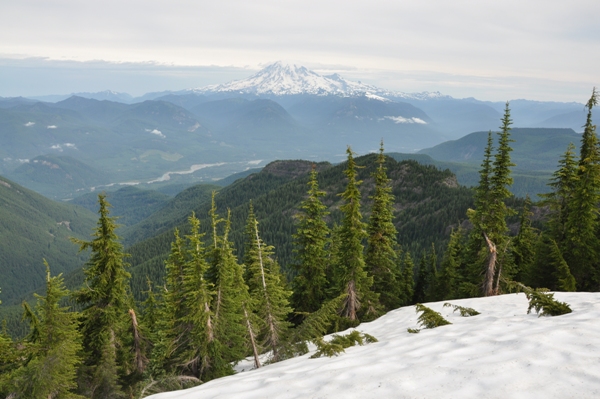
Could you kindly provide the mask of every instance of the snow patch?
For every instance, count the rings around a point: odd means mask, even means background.
[[[539,317],[535,314],[527,314],[528,301],[523,293],[491,297],[447,301],[453,304],[473,308],[482,314],[471,317],[462,317],[439,302],[426,304],[453,324],[422,331],[418,334],[409,334],[407,328],[417,328],[417,316],[414,305],[396,309],[372,322],[359,325],[356,329],[375,336],[380,342],[349,348],[337,357],[310,359],[310,354],[211,381],[191,389],[149,396],[154,399],[190,399],[203,398],[238,399],[279,398],[283,399],[302,398],[354,399],[409,398],[437,399],[442,398],[542,398],[547,399],[600,397],[600,334],[600,293],[555,293],[555,299],[569,303],[574,313],[555,317]],[[240,369],[248,369],[240,363]]]

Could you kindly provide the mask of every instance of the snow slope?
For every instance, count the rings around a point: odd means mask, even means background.
[[[413,306],[397,309],[370,323],[361,324],[357,329],[375,336],[379,342],[348,349],[338,357],[310,359],[308,355],[219,379],[191,389],[154,395],[153,399],[240,398],[433,398],[600,398],[600,293],[556,293],[555,298],[571,305],[574,313],[556,317],[539,317],[535,314],[526,314],[528,303],[524,293],[485,298],[456,300],[448,302],[477,309],[482,314],[472,317],[462,317],[439,302],[427,304],[454,324],[410,334],[406,328],[415,328],[417,317]]]

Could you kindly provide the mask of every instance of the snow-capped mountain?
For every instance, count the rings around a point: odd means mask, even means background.
[[[234,92],[246,94],[265,95],[273,95],[277,96],[305,94],[325,96],[332,95],[346,97],[364,96],[383,101],[389,101],[392,97],[419,99],[445,97],[438,92],[432,93],[427,92],[412,94],[388,91],[371,85],[347,80],[338,74],[324,76],[310,70],[303,66],[299,66],[278,61],[246,79],[234,81],[228,83],[192,89],[194,93],[211,93]]]

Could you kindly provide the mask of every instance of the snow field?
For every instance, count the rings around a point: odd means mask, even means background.
[[[528,302],[524,294],[513,294],[494,297],[456,300],[426,304],[453,324],[410,334],[406,328],[418,328],[415,307],[409,306],[392,311],[372,322],[360,324],[356,330],[375,336],[380,342],[349,348],[337,357],[309,359],[310,354],[212,381],[192,389],[154,395],[152,399],[247,398],[400,398],[422,399],[429,398],[600,398],[600,293],[555,293],[555,299],[568,302],[574,313],[555,317],[539,317],[534,313],[527,315]],[[473,308],[482,314],[471,317],[462,317],[450,307],[442,308],[445,302]],[[248,368],[249,363],[243,362],[238,368]]]

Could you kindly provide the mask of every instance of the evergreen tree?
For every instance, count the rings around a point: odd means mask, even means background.
[[[84,307],[81,313],[81,329],[85,358],[83,366],[84,378],[80,387],[85,396],[105,399],[118,398],[123,396],[119,379],[127,376],[129,349],[125,345],[128,328],[128,314],[130,299],[127,292],[130,275],[126,270],[125,254],[115,232],[117,226],[114,218],[109,216],[109,204],[104,194],[99,194],[99,220],[91,242],[73,238],[74,242],[80,245],[80,251],[91,248],[91,256],[85,271],[85,286],[73,294],[77,303]]]
[[[74,393],[77,387],[76,378],[76,371],[81,361],[79,355],[81,348],[81,336],[77,329],[77,313],[70,312],[68,308],[60,305],[61,300],[68,295],[61,276],[51,277],[47,262],[46,296],[36,295],[38,299],[35,314],[30,314],[35,330],[35,340],[27,344],[27,360],[24,365],[14,372],[12,379],[13,393],[8,397],[19,398],[84,398]]]
[[[532,266],[535,259],[535,248],[537,240],[537,235],[531,223],[532,212],[530,211],[531,203],[529,196],[527,196],[524,204],[520,219],[519,231],[513,242],[512,249],[515,266],[514,274],[511,279],[519,282],[523,281],[524,276]]]
[[[326,298],[327,283],[326,270],[328,254],[326,247],[328,243],[329,229],[324,219],[329,214],[320,199],[326,193],[318,189],[317,173],[314,166],[310,174],[308,196],[302,203],[300,207],[302,211],[297,217],[298,221],[296,232],[293,236],[295,249],[294,250],[296,261],[291,265],[297,274],[292,283],[293,290],[292,301],[296,312],[313,312],[318,310]]]
[[[152,374],[156,378],[166,375],[179,373],[184,349],[188,344],[190,325],[182,321],[184,316],[189,313],[188,304],[184,297],[185,242],[181,237],[177,228],[174,232],[174,240],[171,244],[171,251],[168,258],[165,262],[165,269],[166,273],[162,305],[159,309],[159,317],[157,337],[153,351],[151,361]]]
[[[559,246],[564,251],[564,247],[566,234],[566,224],[573,205],[572,199],[577,183],[577,171],[578,167],[576,157],[574,153],[575,146],[571,143],[564,154],[559,161],[557,170],[553,175],[549,185],[553,190],[549,193],[540,195],[543,199],[543,204],[548,205],[550,209],[550,213],[547,224],[547,229],[551,237]]]
[[[353,158],[353,153],[350,147],[347,147],[347,168],[345,172],[348,180],[345,192],[341,194],[344,202],[340,209],[344,215],[340,229],[340,239],[339,256],[337,268],[337,281],[339,292],[346,294],[343,305],[342,315],[352,322],[358,321],[358,313],[362,306],[366,305],[362,312],[364,314],[373,314],[378,304],[376,296],[372,293],[371,288],[373,281],[372,277],[368,276],[365,269],[362,240],[367,236],[360,211],[360,201],[361,197],[358,188],[361,182],[357,180],[357,166]]]
[[[414,269],[414,264],[409,252],[405,252],[402,258],[401,267],[400,268],[401,272],[399,280],[399,285],[398,289],[399,295],[399,306],[405,306],[413,303],[413,297],[415,294]],[[398,256],[398,260],[401,260],[400,253]]]
[[[600,286],[600,277],[598,257],[600,250],[600,242],[597,235],[600,225],[598,219],[598,205],[600,201],[600,152],[598,140],[596,133],[596,126],[592,124],[592,110],[598,103],[595,87],[587,104],[588,112],[583,134],[576,182],[571,201],[572,205],[566,223],[566,234],[563,252],[564,258],[576,279],[578,287],[583,290],[597,290]]]
[[[553,276],[556,281],[556,289],[561,291],[570,292],[576,291],[576,281],[574,277],[571,273],[568,265],[562,256],[561,252],[556,242],[552,241],[550,256],[550,265],[554,271]]]
[[[368,238],[365,259],[366,268],[373,278],[373,291],[379,294],[381,304],[388,310],[396,308],[400,305],[397,278],[398,273],[397,266],[397,231],[393,223],[393,208],[394,198],[390,184],[391,180],[387,176],[384,153],[383,142],[381,142],[380,151],[377,160],[377,169],[373,176],[375,183],[375,191],[372,197],[373,204],[367,231]]]
[[[480,173],[480,182],[475,195],[475,210],[469,210],[468,215],[474,226],[469,243],[469,262],[475,266],[484,264],[484,271],[483,292],[485,296],[494,295],[499,292],[499,283],[503,267],[510,270],[512,265],[508,250],[509,243],[506,219],[513,212],[506,206],[506,199],[512,196],[508,188],[513,182],[510,168],[515,165],[510,160],[511,147],[510,130],[511,121],[509,105],[507,101],[499,134],[498,147],[491,165],[492,142],[490,133],[484,155],[484,159]],[[476,267],[471,273],[471,280],[480,274]],[[486,246],[488,254],[487,260],[483,261]]]
[[[289,305],[289,299],[292,293],[285,289],[284,282],[279,270],[279,266],[273,257],[273,247],[265,244],[259,236],[258,223],[253,213],[250,213],[246,230],[247,234],[246,243],[252,243],[252,247],[246,245],[247,250],[245,254],[248,282],[252,304],[261,324],[258,336],[262,338],[263,348],[271,352],[271,362],[280,361],[281,348],[285,341],[285,337],[291,324],[286,320],[292,310]]]
[[[412,299],[412,303],[420,303],[427,302],[427,296],[429,291],[429,285],[431,281],[431,277],[432,271],[430,270],[430,266],[427,261],[426,252],[423,252],[419,264],[418,272],[415,284],[413,297]],[[406,256],[410,256],[407,252]]]
[[[219,367],[219,374],[228,375],[233,373],[232,364],[245,357],[247,342],[246,337],[247,329],[244,323],[244,303],[249,300],[248,289],[243,279],[243,269],[238,263],[232,249],[232,245],[228,237],[230,229],[230,216],[225,220],[218,217],[215,202],[215,195],[213,191],[211,211],[210,212],[213,236],[208,276],[216,291],[213,302],[212,308],[214,312],[214,328],[216,341],[221,345],[222,361]],[[225,226],[222,236],[218,235],[218,226],[222,222]]]
[[[207,281],[205,277],[208,267],[206,260],[206,250],[202,241],[203,234],[200,233],[200,221],[193,215],[188,219],[192,233],[186,236],[187,242],[185,253],[186,257],[183,275],[183,299],[186,303],[187,313],[183,316],[182,320],[189,328],[188,334],[189,344],[184,350],[182,355],[183,365],[190,371],[192,375],[202,380],[214,379],[213,370],[214,363],[221,363],[212,356],[215,352],[210,350],[211,346],[215,345],[215,335],[213,325],[213,313],[210,308],[213,295],[213,285]]]
[[[442,300],[459,298],[459,290],[460,279],[459,272],[461,268],[460,263],[463,249],[462,246],[462,241],[463,233],[460,228],[453,231],[450,236],[450,239],[442,260],[441,267],[437,281],[436,290],[437,299]]]

